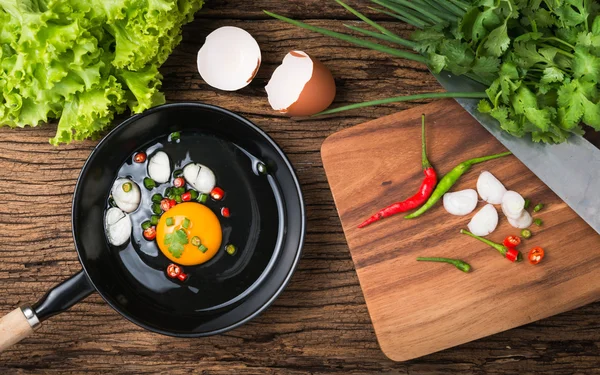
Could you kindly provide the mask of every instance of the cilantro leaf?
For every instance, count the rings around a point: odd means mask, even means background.
[[[585,22],[590,15],[588,7],[589,1],[585,0],[564,0],[562,5],[554,11],[558,16],[564,27],[571,27],[576,26]]]
[[[509,46],[511,41],[508,35],[507,30],[507,26],[506,22],[501,25],[495,29],[491,31],[486,42],[485,41],[484,46],[491,55],[498,57],[502,55],[506,51]]]
[[[432,27],[427,29],[414,31],[411,35],[411,39],[416,42],[415,51],[422,53],[434,53],[442,42],[446,39],[445,34],[441,31]]]
[[[592,55],[588,52],[586,48],[582,47],[576,47],[574,56],[573,61],[573,73],[574,77],[592,81],[596,82],[600,82],[600,58]]]
[[[176,258],[180,258],[184,250],[184,245],[188,244],[189,240],[187,234],[184,230],[180,229],[165,235],[164,244],[168,245],[168,249],[171,254]]]

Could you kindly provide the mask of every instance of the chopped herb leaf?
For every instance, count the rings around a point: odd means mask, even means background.
[[[165,235],[164,244],[168,245],[168,249],[171,254],[176,258],[180,258],[184,250],[184,245],[188,244],[188,239],[187,235],[185,231],[180,229]]]

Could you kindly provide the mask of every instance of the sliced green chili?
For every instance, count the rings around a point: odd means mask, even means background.
[[[172,217],[170,217],[166,219],[166,225],[168,226],[172,226],[174,225],[174,221]]]
[[[466,273],[470,271],[471,267],[469,264],[461,260],[455,259],[435,257],[417,257],[417,261],[437,262],[441,262],[450,264],[454,266],[458,269]]]
[[[188,229],[191,223],[191,222],[188,218],[184,218],[183,222],[182,224],[183,228]]]
[[[128,182],[127,182],[122,185],[122,190],[127,193],[131,191],[132,189],[132,183]]]
[[[528,229],[523,229],[521,232],[521,236],[526,239],[527,239],[531,238],[532,234],[532,232]]]
[[[177,187],[179,188],[175,188],[172,190],[173,194],[177,195],[181,195],[181,194],[185,193],[185,187]]]
[[[170,134],[170,140],[172,141],[176,141],[180,139],[180,132],[174,132]]]
[[[183,201],[181,195],[176,195],[174,198],[177,203],[182,203]]]
[[[199,194],[197,191],[192,189],[193,190],[189,190],[191,200],[196,200],[198,198]]]
[[[202,203],[206,203],[207,199],[208,199],[208,195],[203,193],[199,195],[197,201],[198,199],[198,202]]]
[[[146,177],[145,179],[144,177],[143,183],[146,189],[151,190],[155,188],[156,186],[156,182],[152,179],[148,177]]]
[[[543,223],[542,219],[538,218],[537,218],[532,222],[538,226],[542,226],[543,224]]]
[[[524,205],[524,209],[528,209],[531,203],[531,200],[527,198],[528,199],[525,199]]]
[[[228,244],[225,248],[226,252],[230,255],[234,255],[236,253],[237,249],[234,244]]]
[[[199,247],[201,245],[201,241],[199,237],[197,236],[192,237],[192,238],[190,243],[194,246]]]
[[[150,221],[152,225],[156,226],[159,222],[160,217],[157,215],[152,215]]]
[[[151,207],[152,212],[156,215],[160,215],[162,212],[162,208],[161,210],[160,204],[156,203],[153,203]]]
[[[513,154],[510,152],[505,152],[503,153],[471,159],[463,162],[454,168],[448,173],[438,182],[437,186],[425,204],[421,208],[409,215],[405,216],[406,219],[410,219],[418,217],[428,210],[440,200],[446,192],[448,192],[461,176],[469,170],[473,165]]]
[[[183,170],[182,169],[178,169],[173,172],[173,177],[178,178],[176,177],[180,177],[183,173]]]
[[[542,203],[540,203],[536,205],[533,210],[534,212],[538,212],[542,210],[544,208],[544,204]]]
[[[209,249],[205,246],[206,245],[201,244],[198,247],[201,252],[204,253]]]
[[[154,194],[151,198],[151,201],[155,203],[160,203],[163,198],[162,195],[157,193],[158,194]]]
[[[142,229],[144,230],[149,229],[152,225],[150,221],[148,220],[146,221],[144,221],[141,225]]]

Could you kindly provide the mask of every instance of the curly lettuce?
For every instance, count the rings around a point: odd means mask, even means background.
[[[12,127],[36,126],[59,118],[56,136],[49,141],[54,145],[96,137],[110,125],[115,115],[129,110],[135,114],[166,101],[160,90],[162,77],[158,70],[181,40],[181,27],[192,20],[194,13],[202,7],[204,0],[0,0],[0,124]]]

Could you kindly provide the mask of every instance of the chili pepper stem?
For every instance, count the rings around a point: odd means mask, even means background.
[[[458,269],[466,273],[470,271],[471,267],[469,264],[463,261],[456,259],[445,258],[439,257],[417,257],[417,261],[438,262],[446,263],[450,264],[454,266]]]
[[[503,255],[505,255],[507,250],[507,248],[503,245],[501,245],[474,234],[466,230],[462,229],[460,231],[461,234],[465,234],[482,242],[492,247],[498,251]]]
[[[499,158],[510,155],[513,153],[509,151],[501,153],[472,159],[468,160],[463,163],[464,164],[469,167],[475,164],[478,164],[487,161]]]
[[[422,138],[421,136],[422,144],[422,166],[423,170],[427,169],[432,167],[427,157],[426,148],[426,144],[425,123],[425,114],[422,114],[421,117],[422,121],[421,132]]]

